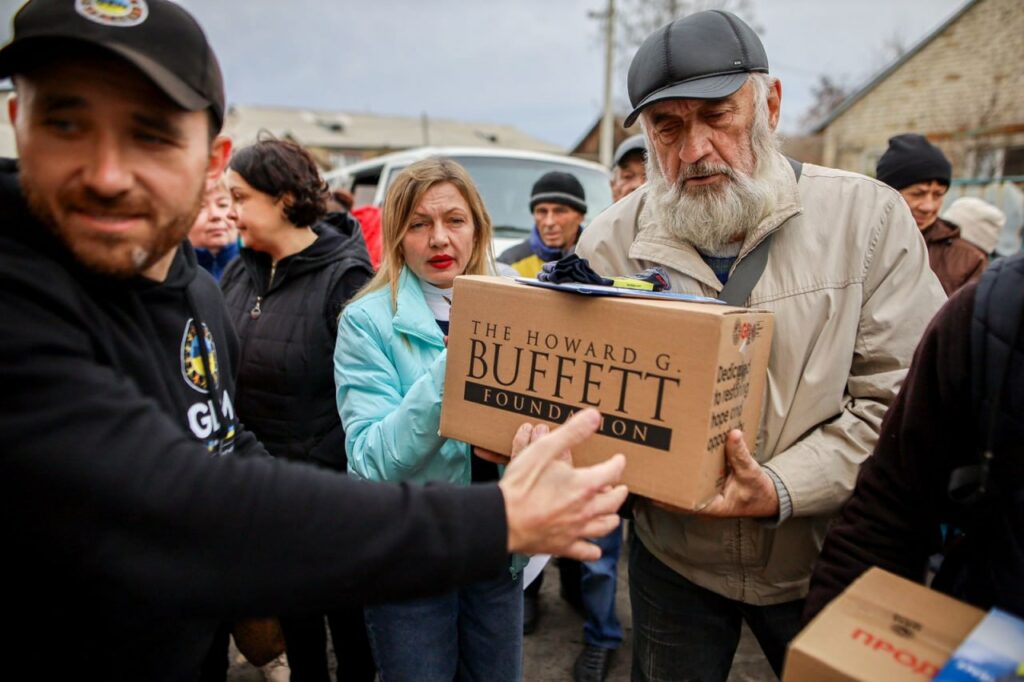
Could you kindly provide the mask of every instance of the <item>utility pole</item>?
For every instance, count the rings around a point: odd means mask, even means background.
[[[613,75],[615,4],[614,0],[608,0],[605,20],[606,24],[605,37],[605,72],[603,117],[601,129],[600,150],[601,164],[607,168],[611,166],[614,149],[614,127],[615,123],[613,107]]]
[[[600,127],[599,146],[599,155],[600,163],[606,167],[611,167],[614,145],[614,132],[615,120],[613,106],[613,78],[614,44],[615,0],[607,0],[607,9],[603,12],[592,12],[588,14],[592,18],[603,19],[605,23],[605,65],[603,103],[603,113]]]

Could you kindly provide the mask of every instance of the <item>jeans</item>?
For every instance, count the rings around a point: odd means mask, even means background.
[[[517,682],[522,676],[522,576],[513,577],[507,572],[495,580],[485,581],[436,597],[368,607],[364,611],[368,634],[382,682],[451,682],[457,680],[468,682]]]
[[[630,594],[633,614],[634,648],[631,679],[635,682],[642,681],[660,682],[680,680],[708,682],[724,682],[727,678],[740,637],[742,621],[746,620],[776,675],[780,675],[788,642],[800,631],[804,599],[768,606],[756,606],[729,599],[692,583],[656,559],[635,535],[630,550]]]
[[[311,616],[281,616],[279,620],[286,643],[291,682],[330,682],[326,645],[326,632],[323,615]],[[348,608],[327,613],[327,618],[337,665],[337,682],[373,682],[376,670],[368,642],[362,609]]]
[[[602,557],[595,561],[582,563],[581,580],[582,599],[585,615],[583,634],[585,643],[607,649],[617,649],[623,638],[623,632],[615,611],[615,604],[617,581],[617,567],[622,541],[622,523],[608,535],[593,540],[602,550]]]

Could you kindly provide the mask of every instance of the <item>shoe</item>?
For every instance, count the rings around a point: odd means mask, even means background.
[[[575,682],[603,682],[607,677],[615,650],[586,644],[574,663],[573,676]]]
[[[540,612],[539,603],[539,595],[528,593],[524,593],[523,614],[523,634],[528,635],[532,633],[536,630],[538,624]]]
[[[290,669],[287,660],[286,654],[282,654],[260,668],[266,682],[289,682],[290,678]]]

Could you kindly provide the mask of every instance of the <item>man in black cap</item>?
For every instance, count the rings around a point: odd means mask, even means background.
[[[828,524],[852,489],[859,466],[876,443],[882,415],[897,393],[917,340],[945,296],[927,265],[926,251],[899,194],[865,176],[789,161],[779,151],[776,135],[783,89],[768,73],[768,60],[759,38],[744,22],[728,12],[708,11],[681,18],[653,32],[639,49],[629,69],[628,90],[633,109],[625,123],[641,120],[648,142],[647,184],[605,211],[585,230],[577,251],[599,272],[634,272],[657,264],[666,269],[673,291],[709,296],[774,312],[775,323],[762,424],[732,424],[724,448],[725,476],[721,492],[697,510],[674,510],[640,499],[634,508],[636,541],[630,545],[630,584],[634,631],[633,679],[727,679],[743,620],[748,623],[775,671],[780,673],[787,643],[798,630],[812,565]]]
[[[978,280],[987,266],[987,258],[960,237],[960,227],[940,219],[939,214],[952,177],[952,166],[941,150],[929,142],[924,136],[909,133],[891,137],[887,151],[879,158],[876,169],[877,178],[900,192],[907,203],[927,245],[930,265],[948,296],[967,283]]]
[[[633,192],[646,182],[646,140],[643,134],[639,134],[630,137],[623,141],[617,148],[614,154],[613,159],[611,186],[613,202],[616,202]]]
[[[582,223],[587,210],[584,188],[578,179],[569,172],[552,171],[542,176],[534,185],[531,192],[530,205],[535,221],[533,230],[527,239],[499,254],[497,261],[512,266],[522,277],[535,277],[541,270],[544,263],[557,260],[573,252],[582,229]]]
[[[599,415],[593,410],[524,450],[497,485],[457,488],[370,484],[270,457],[236,419],[232,402],[239,347],[214,280],[197,265],[185,236],[226,162],[231,144],[218,134],[224,115],[224,92],[216,59],[195,19],[168,0],[32,0],[15,15],[13,40],[0,51],[0,78],[12,75],[16,91],[8,106],[21,162],[0,161],[0,436],[4,444],[1,493],[8,567],[4,602],[12,627],[6,643],[16,652],[5,671],[13,678],[70,677],[82,670],[113,680],[195,679],[218,622],[254,614],[320,612],[341,605],[432,594],[506,571],[508,552],[554,552],[593,560],[600,552],[584,539],[613,529],[624,490],[606,488],[620,473],[623,462],[577,471],[555,456],[597,429]]]

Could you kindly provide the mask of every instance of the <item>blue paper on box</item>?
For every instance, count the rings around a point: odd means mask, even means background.
[[[1013,680],[1024,680],[1024,621],[1000,609],[992,609],[968,636],[935,678],[935,682],[1007,682]]]

